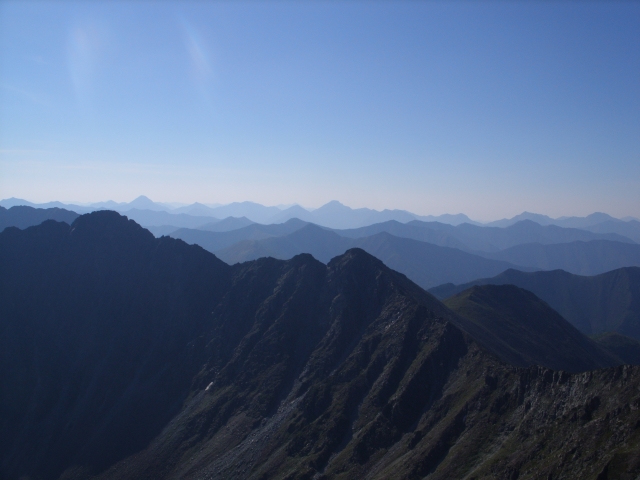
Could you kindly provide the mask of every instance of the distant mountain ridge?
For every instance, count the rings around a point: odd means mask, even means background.
[[[640,221],[639,219],[632,217],[626,217],[622,219],[618,219],[602,212],[595,212],[584,217],[568,216],[559,217],[555,219],[546,215],[533,213],[526,211],[509,219],[503,219],[486,223],[486,226],[506,227],[523,220],[530,220],[542,225],[554,225],[567,228],[588,228],[602,223],[611,222],[618,222],[625,223],[631,221]]]
[[[566,228],[577,228],[584,229],[597,233],[615,233],[640,242],[640,220],[633,217],[618,219],[603,213],[596,213],[583,217],[561,217],[556,219],[543,215],[525,212],[510,219],[505,219],[483,224],[472,220],[464,214],[423,215],[414,214],[403,210],[386,210],[378,211],[366,208],[352,209],[336,201],[331,201],[319,208],[308,210],[298,205],[273,207],[266,207],[253,202],[236,202],[226,205],[206,205],[197,202],[190,205],[178,206],[154,202],[145,196],[141,196],[130,202],[96,202],[90,205],[76,205],[53,202],[37,204],[21,199],[13,198],[1,200],[0,205],[6,208],[18,205],[24,205],[39,208],[64,208],[82,214],[101,209],[109,209],[123,213],[131,209],[158,211],[197,216],[209,216],[218,219],[229,217],[245,217],[256,223],[282,223],[292,218],[298,218],[305,221],[336,229],[352,229],[393,220],[402,223],[406,223],[416,220],[424,222],[437,222],[455,226],[466,224],[479,226],[504,228],[524,220],[530,220],[543,226],[554,225]]]
[[[53,220],[70,224],[80,215],[76,213],[65,209],[57,208],[40,209],[27,206],[14,206],[7,209],[0,206],[0,232],[7,227],[16,227],[22,229],[39,224],[47,220]]]
[[[254,202],[235,202],[227,205],[209,206],[199,203],[174,208],[167,204],[155,202],[143,195],[130,202],[119,203],[114,201],[98,202],[85,206],[50,202],[42,204],[36,204],[22,199],[12,198],[1,200],[0,205],[6,208],[20,204],[37,208],[65,208],[82,214],[97,210],[106,209],[125,213],[133,209],[138,210],[163,211],[175,214],[184,214],[196,216],[208,216],[220,219],[231,217],[245,217],[254,222],[263,224],[282,223],[292,218],[296,218],[331,228],[354,228],[375,223],[391,220],[406,222],[413,220],[439,221],[456,225],[464,222],[475,223],[464,214],[432,216],[422,216],[402,210],[385,210],[379,211],[366,208],[352,209],[336,201],[331,201],[317,209],[308,210],[298,205],[294,205],[286,208],[264,206]]]
[[[632,240],[621,235],[608,233],[595,233],[579,229],[558,227],[554,225],[542,226],[530,220],[523,220],[504,228],[479,226],[468,224],[454,226],[436,222],[425,222],[414,220],[404,224],[392,221],[376,224],[356,229],[336,230],[339,235],[354,238],[367,236],[384,231],[400,237],[404,237],[444,246],[454,247],[471,253],[484,252],[497,252],[518,245],[531,243],[550,244],[567,243],[577,241],[608,240],[626,243],[634,243]]]
[[[543,270],[553,270],[560,269],[579,275],[595,275],[623,267],[640,266],[640,244],[603,240],[592,240],[544,245],[537,243],[521,244],[496,252],[478,252],[483,256],[491,259],[505,261],[528,268]]]
[[[386,232],[381,232],[367,237],[353,238],[342,237],[336,233],[313,224],[308,224],[289,234],[275,237],[243,241],[219,250],[213,250],[219,258],[230,264],[249,261],[268,256],[280,259],[288,259],[300,253],[309,253],[322,262],[326,262],[352,248],[361,248],[381,260],[390,267],[406,275],[413,281],[424,288],[429,288],[443,282],[444,278],[478,278],[484,272],[492,271],[498,273],[514,266],[510,263],[491,260],[453,248],[439,246],[407,238],[396,237]]]
[[[524,272],[516,270],[508,270],[494,277],[480,279],[461,285],[442,285],[428,290],[440,299],[451,297],[476,285],[497,285],[512,284],[532,292],[547,303],[573,325],[585,334],[590,335],[615,332],[640,340],[640,267],[626,267],[594,276],[575,275],[562,270],[531,272]]]

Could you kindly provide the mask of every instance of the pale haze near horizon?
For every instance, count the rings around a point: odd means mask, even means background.
[[[480,221],[512,216],[526,210],[557,217],[602,211],[618,217],[640,215],[640,3],[396,2],[237,2],[4,2],[0,3],[0,198],[17,197],[33,201],[130,201],[142,193],[159,202],[227,203],[248,200],[268,205],[296,203],[314,208],[334,199],[352,207],[397,208],[424,215],[462,212]]]

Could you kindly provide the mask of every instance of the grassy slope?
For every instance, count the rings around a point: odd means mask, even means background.
[[[446,305],[469,322],[467,329],[473,336],[510,363],[521,366],[540,365],[553,369],[577,372],[615,365],[622,363],[580,332],[546,304],[532,293],[512,285],[486,285],[473,287],[445,301]]]

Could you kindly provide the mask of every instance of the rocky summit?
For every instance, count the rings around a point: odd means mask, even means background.
[[[354,248],[324,264],[303,253],[287,261],[266,258],[230,266],[204,250],[167,237],[157,239],[139,225],[115,213],[104,211],[78,217],[71,225],[50,221],[22,230],[7,227],[0,236],[0,477],[8,479],[165,479],[540,478],[636,478],[640,473],[640,367],[619,366],[573,374],[537,366],[519,367],[507,364],[463,329],[465,322],[438,300],[364,251]]]

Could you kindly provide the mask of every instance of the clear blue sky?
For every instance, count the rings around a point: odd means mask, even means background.
[[[604,211],[616,216],[640,216],[640,3],[558,2],[170,2],[2,2],[0,11],[0,198],[15,196],[34,201],[128,201],[143,193],[157,201],[220,203],[249,200],[269,205],[294,203],[315,207],[335,198],[352,207],[403,208],[420,214],[463,213],[482,221],[513,215],[526,210],[557,216]]]

